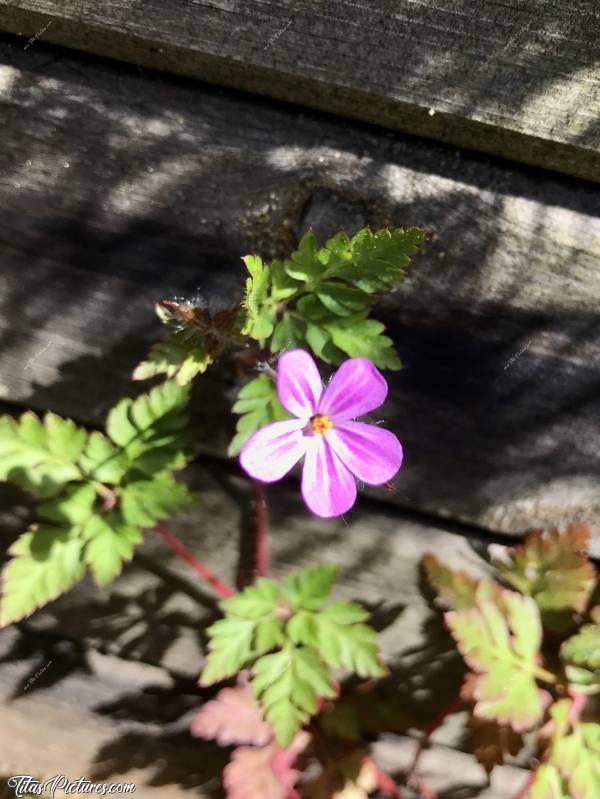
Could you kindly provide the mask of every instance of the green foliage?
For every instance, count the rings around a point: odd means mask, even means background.
[[[251,668],[253,690],[265,713],[265,718],[272,724],[276,739],[281,746],[287,746],[298,730],[318,708],[318,697],[330,698],[336,695],[333,670],[338,668],[367,677],[377,677],[386,673],[380,659],[375,632],[364,623],[368,614],[353,602],[337,601],[324,607],[336,576],[336,567],[318,566],[309,568],[279,583],[263,578],[247,589],[220,603],[225,617],[209,627],[209,651],[200,684],[208,685],[234,675],[244,668]]]
[[[250,436],[260,428],[271,422],[288,418],[290,416],[280,403],[274,382],[267,374],[263,373],[247,383],[240,391],[237,400],[232,409],[233,413],[240,414],[236,427],[236,433],[229,446],[228,451],[228,456],[234,456],[238,454]]]
[[[168,378],[174,378],[177,384],[183,386],[192,381],[197,375],[205,372],[213,360],[205,351],[201,345],[191,342],[182,333],[173,333],[164,340],[154,343],[146,359],[139,364],[134,371],[132,376],[134,380],[144,380],[163,374]]]
[[[25,413],[17,420],[7,417],[0,418],[0,477],[14,482],[30,491],[38,501],[35,510],[41,522],[22,535],[9,549],[11,559],[3,571],[0,625],[6,625],[25,617],[70,588],[81,578],[87,565],[98,585],[103,586],[119,575],[124,563],[132,558],[135,545],[141,541],[141,530],[174,513],[190,509],[193,499],[186,487],[176,483],[169,471],[185,465],[184,436],[188,390],[170,380],[135,399],[123,399],[110,412],[107,419],[107,435],[97,432],[88,433],[71,422],[48,412],[42,421],[32,413]]]
[[[372,305],[376,302],[375,292],[391,290],[403,280],[407,265],[424,240],[424,232],[415,228],[399,229],[373,231],[365,228],[351,238],[342,232],[330,240],[320,249],[312,231],[303,237],[297,250],[286,260],[273,262],[269,268],[257,255],[244,258],[250,276],[247,281],[245,304],[248,317],[243,332],[259,341],[262,347],[271,335],[270,349],[274,353],[290,347],[309,347],[319,358],[337,365],[346,357],[368,356],[380,368],[399,369],[401,364],[392,347],[392,340],[383,335],[384,324],[367,318]]]
[[[514,593],[487,579],[478,581],[444,566],[432,555],[427,556],[423,567],[442,607],[454,608],[444,617],[472,674],[468,672],[461,695],[471,708],[472,743],[474,753],[488,770],[503,762],[506,752],[513,753],[507,733],[537,729],[543,762],[536,774],[529,793],[533,799],[589,799],[600,795],[600,721],[596,696],[600,691],[600,628],[597,607],[587,608],[599,589],[598,575],[585,553],[590,533],[588,524],[569,525],[565,530],[533,531],[522,544],[508,549],[494,563],[502,580],[521,593]],[[481,720],[496,726],[481,730]],[[515,738],[511,745],[515,750],[519,741]],[[552,740],[547,742],[549,728]],[[556,623],[558,613],[562,624]]]
[[[505,590],[501,597],[507,613],[502,613],[494,602],[476,596],[477,607],[470,609],[447,612],[445,619],[466,662],[476,673],[474,692],[476,703],[474,713],[482,718],[495,720],[502,724],[508,724],[518,731],[530,729],[541,719],[544,709],[544,697],[536,682],[539,671],[537,660],[542,634],[539,610],[533,599]]]

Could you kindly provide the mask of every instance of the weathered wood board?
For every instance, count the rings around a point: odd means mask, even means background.
[[[597,524],[600,518],[600,411],[597,398],[600,385],[600,192],[591,185],[374,130],[173,79],[103,63],[34,42],[27,50],[7,37],[1,46],[0,87],[4,139],[0,160],[0,389],[4,399],[100,424],[108,408],[124,393],[142,389],[130,385],[129,376],[151,340],[161,333],[153,312],[154,301],[196,288],[232,299],[243,283],[240,256],[256,250],[266,257],[287,254],[309,224],[322,239],[341,227],[419,224],[429,231],[429,240],[400,290],[383,301],[377,312],[395,339],[406,369],[390,376],[390,398],[379,414],[404,442],[406,458],[394,493],[374,492],[391,502],[498,531],[519,532],[529,527],[585,518]],[[234,379],[222,368],[199,381],[195,408],[199,421],[198,436],[207,452],[223,454],[232,429],[226,406],[235,393]]]
[[[190,721],[203,700],[184,689],[164,670],[101,654],[89,648],[73,658],[68,640],[50,642],[42,636],[20,634],[15,629],[0,634],[0,716],[2,720],[2,749],[0,753],[0,798],[13,799],[16,786],[8,780],[16,775],[29,775],[41,782],[63,775],[72,782],[82,777],[95,783],[134,783],[136,796],[152,799],[177,799],[192,795],[201,799],[220,797],[220,773],[225,763],[226,751],[187,734]],[[419,774],[441,795],[450,790],[461,790],[461,795],[481,799],[504,799],[515,794],[528,778],[524,770],[508,765],[496,770],[488,787],[483,770],[470,756],[438,745],[424,753]],[[379,763],[397,777],[410,766],[417,742],[409,738],[393,736],[373,747]],[[68,796],[63,790],[56,790],[56,797]]]
[[[537,165],[600,181],[600,10],[595,0],[545,2],[541,0],[501,3],[494,0],[453,0],[440,5],[432,0],[299,0],[80,0],[76,3],[57,3],[52,0],[0,0],[0,28],[33,40],[45,40],[294,102]]]

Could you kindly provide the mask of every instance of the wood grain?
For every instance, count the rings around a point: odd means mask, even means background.
[[[455,0],[441,4],[428,0],[171,0],[80,0],[76,3],[57,3],[52,0],[0,0],[0,28],[27,37],[26,47],[44,40],[295,102],[454,144],[600,181],[600,13],[596,0],[556,0],[551,3],[541,0]]]
[[[517,167],[395,134],[385,134],[325,117],[117,65],[101,63],[35,42],[27,51],[8,37],[1,45],[0,82],[4,143],[0,157],[0,389],[6,401],[55,411],[97,426],[121,395],[142,390],[128,381],[131,371],[160,330],[153,313],[154,301],[200,288],[216,302],[238,297],[243,278],[240,256],[255,251],[266,257],[288,254],[307,225],[322,239],[341,227],[421,224],[430,238],[401,289],[378,305],[377,315],[388,324],[406,368],[390,377],[390,398],[378,417],[397,433],[405,446],[405,462],[392,493],[372,489],[378,499],[496,531],[520,532],[529,527],[586,518],[599,524],[600,413],[597,399],[600,387],[600,195],[593,185]],[[199,442],[205,452],[223,455],[231,433],[231,418],[226,411],[236,392],[236,380],[223,362],[199,382],[194,402]]]

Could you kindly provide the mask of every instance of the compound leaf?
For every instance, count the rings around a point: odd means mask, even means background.
[[[169,379],[173,378],[177,384],[183,386],[192,381],[197,375],[205,372],[214,360],[197,341],[190,339],[178,332],[173,332],[165,339],[154,344],[145,360],[140,363],[134,371],[132,376],[134,380],[145,380],[163,373]]]
[[[322,657],[330,666],[343,668],[356,673],[362,677],[380,677],[386,674],[386,670],[382,663],[378,649],[376,632],[366,624],[358,623],[353,619],[364,619],[364,610],[354,603],[340,602],[331,605],[321,612],[315,615],[318,639],[318,649]]]
[[[546,763],[542,763],[537,770],[534,780],[530,788],[530,799],[570,799],[566,792],[566,788],[560,773],[556,767]]]
[[[570,799],[597,799],[600,795],[600,723],[584,722],[576,725],[572,733],[563,737],[558,737],[554,742],[552,750],[551,763],[557,767],[563,777],[568,783]]]
[[[298,609],[315,610],[321,607],[331,590],[338,573],[338,565],[326,564],[308,567],[301,572],[290,576],[283,583],[283,589],[294,607]]]
[[[86,447],[79,460],[80,465],[86,477],[102,483],[116,485],[120,483],[127,470],[129,463],[126,453],[121,449],[117,447],[103,434],[97,431],[90,432]]]
[[[195,505],[194,498],[185,485],[176,482],[170,474],[160,474],[152,479],[146,480],[136,480],[126,484],[122,489],[120,509],[127,525],[143,527],[151,527],[159,520],[190,509]]]
[[[245,683],[222,689],[213,700],[206,703],[192,721],[190,730],[193,736],[216,740],[221,746],[228,746],[232,744],[252,744],[258,746],[265,746],[272,739],[272,730],[265,721],[262,709],[256,702],[250,684]]]
[[[0,625],[5,626],[28,616],[35,610],[64,593],[80,580],[84,572],[82,553],[83,541],[77,528],[54,527],[47,525],[38,525],[19,537],[7,551],[13,556],[5,568],[3,574],[3,588],[0,612]]]
[[[562,644],[560,652],[562,660],[566,665],[566,673],[570,683],[577,685],[582,692],[593,693],[600,691],[600,626],[595,624],[589,624],[583,626],[577,633]]]
[[[235,675],[243,668],[254,655],[254,642],[256,627],[256,620],[229,616],[219,620],[210,626],[207,631],[209,638],[209,651],[200,680],[201,685],[206,686]]]
[[[250,436],[260,428],[271,422],[285,419],[289,417],[279,400],[274,382],[268,375],[263,373],[248,383],[240,390],[237,401],[232,408],[234,413],[242,414],[238,420],[236,428],[236,434],[230,443],[227,454],[232,457],[238,454]]]
[[[401,362],[394,350],[392,339],[382,334],[385,328],[381,322],[371,319],[365,319],[362,313],[361,314],[339,318],[334,321],[321,322],[321,326],[329,333],[335,346],[351,357],[365,357],[371,359],[379,368],[397,370],[401,368]]]
[[[523,737],[509,726],[501,725],[494,721],[479,718],[472,714],[468,719],[469,733],[469,748],[489,775],[496,765],[503,765],[508,755],[515,756],[525,747]]]
[[[87,543],[85,551],[85,561],[90,567],[96,583],[101,587],[105,586],[117,577],[121,572],[124,562],[131,560],[135,546],[143,539],[139,527],[130,525],[123,521],[119,513],[114,511],[103,516],[95,515],[85,525],[83,533]]]
[[[83,524],[93,515],[97,497],[94,487],[89,484],[76,484],[67,486],[56,498],[39,503],[36,508],[38,514],[44,518],[57,523],[74,525]]]
[[[261,343],[272,334],[276,316],[276,312],[273,304],[270,300],[269,292],[271,281],[271,274],[269,269],[258,256],[245,256],[243,260],[250,274],[246,282],[245,306],[247,314],[245,323],[242,333],[250,336]]]
[[[542,631],[539,610],[533,599],[508,591],[501,592],[504,614],[495,602],[482,596],[486,584],[483,580],[477,592],[477,607],[445,613],[446,621],[466,662],[476,674],[474,683],[475,715],[509,725],[518,732],[530,729],[542,718],[546,697],[536,684],[536,677],[540,672],[537,660],[541,642]]]
[[[71,420],[62,418],[52,413],[47,413],[42,422],[33,412],[26,412],[17,420],[7,416],[0,417],[0,480],[10,480],[36,496],[42,498],[55,495],[66,482],[83,479],[77,463],[86,443],[87,435],[86,431],[76,426]]]

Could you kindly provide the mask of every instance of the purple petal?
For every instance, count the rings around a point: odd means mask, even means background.
[[[370,360],[366,358],[351,358],[343,363],[337,370],[326,388],[322,399],[318,406],[318,411],[328,416],[333,420],[347,420],[360,416],[380,406],[385,400],[388,389],[387,382]]]
[[[297,349],[286,352],[279,358],[277,370],[277,388],[279,399],[286,410],[298,417],[306,419],[313,414],[321,396],[323,389],[322,381],[316,365],[309,353],[301,349]]]
[[[327,432],[327,439],[331,447],[348,469],[360,480],[371,485],[379,485],[391,479],[402,465],[403,453],[402,447],[396,436],[389,431],[370,424],[350,421],[335,424],[333,428]]]
[[[263,427],[253,434],[243,447],[240,454],[240,464],[251,477],[266,482],[273,482],[282,478],[300,460],[306,449],[306,440],[301,431],[305,424],[304,420],[294,419],[274,422]]]
[[[306,454],[302,476],[302,493],[305,501],[310,510],[318,516],[328,518],[338,516],[350,509],[356,500],[357,491],[355,479],[327,443],[325,435],[306,436]]]

